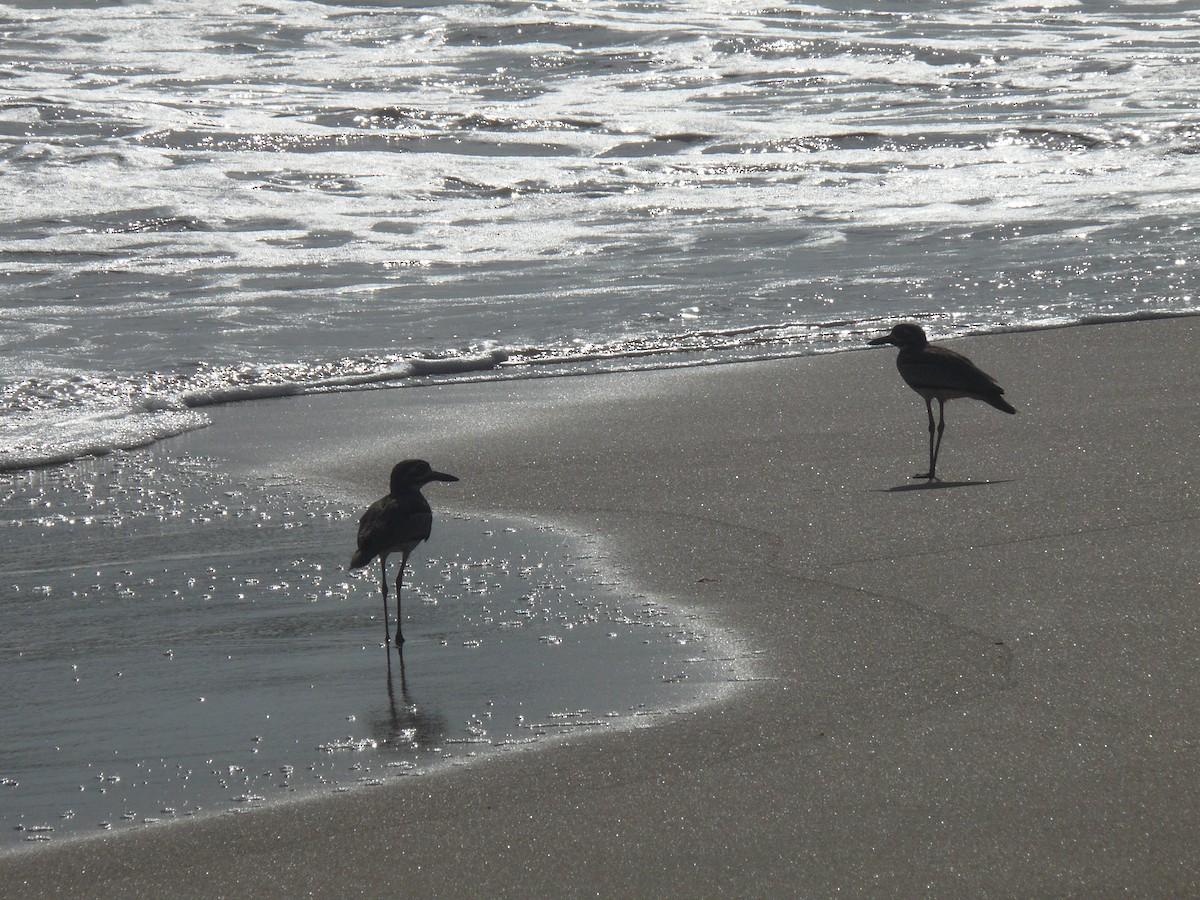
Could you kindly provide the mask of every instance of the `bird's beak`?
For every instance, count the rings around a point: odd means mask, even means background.
[[[456,476],[451,475],[434,471],[430,473],[429,480],[436,480],[446,482],[455,482],[459,480]]]
[[[869,345],[882,345],[892,343],[891,334],[873,339],[868,342]]]

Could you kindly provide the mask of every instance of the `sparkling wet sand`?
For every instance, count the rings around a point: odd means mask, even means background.
[[[927,455],[924,404],[897,376],[891,349],[776,362],[647,373],[385,391],[229,407],[214,422],[254,454],[247,432],[295,433],[295,452],[263,465],[350,488],[371,500],[396,457],[422,456],[462,478],[454,501],[464,509],[513,511],[560,521],[602,538],[611,565],[629,584],[700,611],[756,660],[757,674],[719,703],[668,717],[652,728],[593,736],[412,781],[309,803],[22,851],[0,859],[2,893],[13,896],[825,896],[837,893],[880,896],[1192,896],[1200,889],[1200,684],[1197,645],[1199,591],[1200,317],[990,336],[953,343],[1001,382],[1020,414],[1008,417],[970,400],[951,401],[937,484],[911,481]]]

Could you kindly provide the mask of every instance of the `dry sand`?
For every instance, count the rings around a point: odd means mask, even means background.
[[[793,360],[647,373],[398,390],[230,407],[213,426],[254,459],[253,433],[293,439],[295,453],[270,467],[335,482],[373,499],[395,458],[420,455],[463,478],[455,495],[463,507],[533,513],[603,537],[612,565],[628,583],[697,609],[758,656],[761,679],[741,686],[727,702],[676,715],[651,729],[602,735],[348,796],[19,853],[0,860],[0,887],[9,896],[831,896],[1196,896],[1200,891],[1200,673],[1196,640],[1199,602],[1200,317],[999,335],[954,343],[1007,386],[1017,417],[965,400],[951,402],[938,482],[928,488],[907,478],[925,465],[925,406],[898,378],[892,349]]]

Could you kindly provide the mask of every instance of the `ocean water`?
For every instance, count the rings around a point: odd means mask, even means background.
[[[849,346],[898,317],[920,317],[936,335],[1195,310],[1200,131],[1194,88],[1200,69],[1200,18],[1192,2],[1064,0],[761,3],[745,2],[238,3],[197,5],[179,0],[79,3],[25,1],[0,5],[0,465],[10,470],[145,444],[206,424],[205,405],[225,400],[467,377],[515,377],[809,353]]]
[[[214,404],[309,392],[420,386],[444,380],[535,377],[807,354],[855,347],[899,318],[918,318],[935,335],[1197,312],[1200,202],[1200,16],[1190,2],[1062,0],[783,2],[190,3],[173,1],[62,3],[0,1],[0,517],[3,632],[0,636],[0,848],[239,809],[316,792],[362,789],[591,729],[639,726],[745,679],[754,648],[605,576],[602,546],[544,523],[443,515],[407,577],[405,663],[385,652],[375,572],[343,573],[361,505],[305,485],[234,470],[199,444]]]

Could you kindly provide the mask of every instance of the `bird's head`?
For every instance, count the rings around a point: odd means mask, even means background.
[[[927,339],[924,331],[919,325],[912,323],[899,323],[892,328],[889,334],[869,341],[869,345],[877,345],[892,344],[901,348],[919,348],[927,345]]]
[[[418,488],[434,480],[449,482],[459,481],[457,477],[433,470],[429,463],[424,460],[410,459],[397,463],[393,468],[390,478],[390,489],[393,494],[409,488]]]

